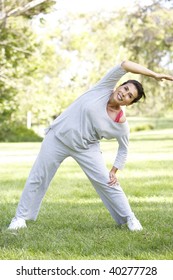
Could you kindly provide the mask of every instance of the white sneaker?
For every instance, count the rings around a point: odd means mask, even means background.
[[[143,228],[139,221],[136,217],[132,217],[134,218],[129,218],[127,221],[127,225],[129,229],[129,230],[134,231],[141,231]]]
[[[25,228],[27,227],[26,224],[25,220],[22,218],[18,217],[14,217],[11,222],[8,228],[10,230],[16,230],[21,228]]]

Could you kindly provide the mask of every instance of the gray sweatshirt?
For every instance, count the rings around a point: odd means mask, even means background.
[[[55,131],[55,136],[66,145],[72,149],[79,152],[92,148],[98,148],[99,142],[102,138],[109,139],[116,139],[119,145],[115,161],[113,165],[118,169],[122,169],[126,161],[128,149],[129,129],[127,120],[123,123],[117,123],[112,120],[109,116],[107,112],[107,104],[113,89],[118,81],[126,72],[121,66],[122,65],[117,65],[110,70],[98,83],[78,98],[59,116],[53,122],[48,129],[51,128]]]

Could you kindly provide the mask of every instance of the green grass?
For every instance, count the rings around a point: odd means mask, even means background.
[[[36,222],[28,221],[28,228],[15,232],[7,232],[7,227],[14,214],[26,179],[40,146],[40,143],[0,143],[0,255],[0,259],[27,259],[50,259],[69,260],[74,259],[78,260],[87,259],[106,260],[117,259],[124,260],[135,259],[146,260],[173,259],[173,221],[172,217],[173,209],[173,129],[166,129],[132,133],[128,160],[125,169],[119,172],[119,180],[128,197],[133,210],[145,229],[141,232],[130,232],[125,225],[121,229],[116,225],[78,165],[72,159],[68,159],[62,164],[51,185],[43,201],[40,213]],[[108,169],[113,161],[117,146],[114,141],[103,141],[101,145]]]

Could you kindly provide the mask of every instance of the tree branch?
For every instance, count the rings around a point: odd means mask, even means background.
[[[0,20],[2,20],[2,21],[6,18],[12,16],[17,16],[37,6],[47,1],[48,0],[32,0],[32,1],[28,3],[22,7],[18,7],[12,10],[7,13],[1,14]]]

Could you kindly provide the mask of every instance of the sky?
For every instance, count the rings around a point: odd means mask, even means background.
[[[82,12],[86,13],[94,11],[103,10],[109,11],[112,10],[116,10],[123,7],[127,8],[133,5],[136,1],[134,0],[57,0],[57,8],[60,9],[73,12]],[[144,5],[148,5],[153,1],[149,0],[140,0],[136,2],[141,2],[143,6]]]

